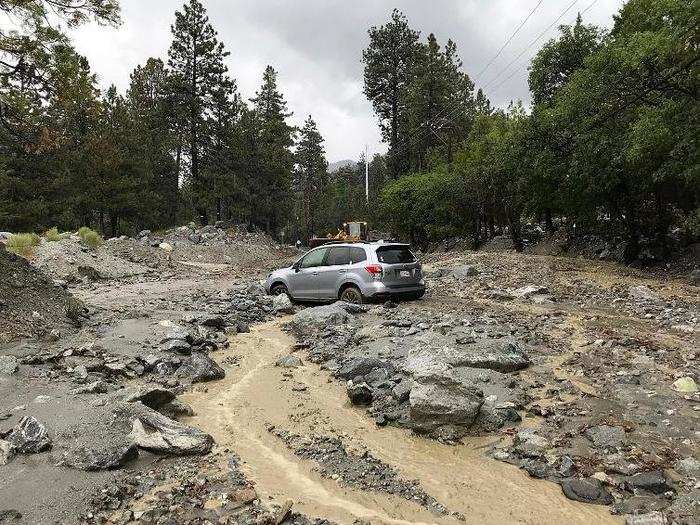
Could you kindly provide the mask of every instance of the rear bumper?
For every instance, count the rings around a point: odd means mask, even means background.
[[[369,298],[377,298],[415,294],[416,293],[426,291],[425,281],[421,279],[419,283],[407,286],[388,286],[379,281],[364,284],[362,291],[363,295]]]

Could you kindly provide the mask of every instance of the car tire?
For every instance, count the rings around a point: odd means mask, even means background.
[[[348,286],[342,290],[339,298],[341,301],[353,304],[364,304],[364,297],[361,291],[358,287],[354,286]]]
[[[425,294],[425,290],[420,290],[422,291],[413,292],[409,294],[408,294],[407,298],[410,300],[420,300]]]
[[[283,294],[287,294],[288,296],[290,295],[288,289],[285,285],[281,283],[277,283],[271,287],[270,292],[271,295],[276,296]]]

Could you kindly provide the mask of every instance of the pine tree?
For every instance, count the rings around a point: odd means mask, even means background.
[[[148,181],[149,198],[155,194],[156,200],[151,202],[149,212],[138,227],[142,229],[174,224],[177,219],[179,192],[179,173],[177,160],[181,151],[178,126],[173,107],[172,80],[162,60],[150,57],[145,65],[137,67],[131,75],[131,81],[126,97],[131,126],[130,133],[132,145],[128,153],[134,162],[140,164],[144,183]]]
[[[213,208],[216,220],[231,219],[232,214],[230,209],[234,202],[242,198],[241,184],[244,180],[240,177],[241,167],[240,115],[242,102],[234,81],[222,74],[217,83],[217,87],[212,98],[212,110],[207,122],[207,134],[208,140],[205,146],[203,166],[204,178],[207,189],[206,193],[210,208]]]
[[[290,202],[291,178],[294,165],[294,156],[290,148],[294,145],[294,128],[287,123],[287,118],[292,115],[287,109],[286,103],[277,86],[277,73],[271,66],[267,66],[263,76],[263,84],[252,100],[256,116],[256,121],[259,126],[259,138],[260,167],[257,180],[252,181],[255,204],[255,214],[253,221],[264,228],[267,233],[276,234],[283,225],[291,210]]]
[[[406,130],[407,109],[407,100],[410,85],[414,77],[414,65],[418,48],[419,33],[410,28],[406,17],[398,10],[394,9],[389,22],[383,26],[369,28],[370,45],[363,52],[364,74],[364,93],[372,101],[375,111],[379,118],[381,130],[385,141],[389,143],[390,168],[395,178],[407,167],[400,157],[407,145],[400,142],[401,130]]]
[[[294,188],[296,195],[296,205],[298,220],[298,227],[303,238],[307,239],[317,232],[316,228],[319,226],[321,209],[325,203],[322,198],[325,194],[329,182],[328,177],[328,166],[323,145],[323,139],[310,115],[301,130],[295,157],[296,165],[294,180]]]
[[[203,224],[208,221],[206,206],[207,197],[201,174],[202,150],[207,139],[205,132],[207,118],[214,107],[214,98],[227,71],[223,61],[229,54],[218,40],[216,32],[210,23],[203,5],[199,0],[191,0],[183,6],[183,11],[176,12],[176,20],[172,28],[173,40],[169,52],[169,65],[174,79],[173,86],[175,91],[178,116],[186,133],[186,150],[189,160],[189,175],[187,179],[192,191],[196,211]]]

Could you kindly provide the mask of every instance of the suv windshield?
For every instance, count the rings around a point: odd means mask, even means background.
[[[391,246],[387,247],[379,247],[376,252],[379,262],[387,264],[393,264],[410,263],[415,262],[416,259],[407,246]]]

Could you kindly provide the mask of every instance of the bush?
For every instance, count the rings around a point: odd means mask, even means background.
[[[103,238],[95,231],[87,227],[81,227],[78,231],[78,235],[85,244],[92,248],[96,248],[103,243]]]
[[[54,242],[62,240],[66,234],[61,234],[56,227],[46,230],[42,235],[48,242]]]
[[[8,240],[6,246],[9,251],[27,258],[31,257],[34,247],[40,244],[40,239],[38,235],[34,233],[25,233],[23,234],[16,234],[11,236]]]

